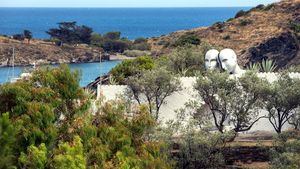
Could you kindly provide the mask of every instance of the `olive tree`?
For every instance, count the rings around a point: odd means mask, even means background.
[[[277,81],[268,84],[265,93],[264,100],[265,104],[265,108],[268,112],[268,117],[270,122],[274,128],[274,129],[277,133],[281,133],[282,131],[283,126],[295,115],[296,110],[299,106],[300,104],[300,80],[298,79],[294,79],[290,78],[288,74],[284,73],[281,73]]]
[[[159,111],[161,107],[164,103],[166,98],[172,94],[173,93],[180,90],[180,83],[179,79],[172,75],[172,73],[163,68],[157,68],[152,70],[147,70],[143,72],[139,75],[135,76],[129,78],[127,83],[129,88],[128,92],[129,96],[134,98],[139,104],[146,102],[148,106],[150,112],[157,121],[159,115]]]
[[[262,106],[260,99],[263,92],[264,87],[266,83],[261,79],[256,76],[255,74],[250,72],[245,74],[241,78],[230,77],[228,73],[212,72],[208,72],[204,75],[198,76],[195,88],[201,98],[199,99],[205,103],[202,105],[208,107],[209,111],[208,115],[212,116],[213,122],[216,128],[222,133],[224,133],[226,123],[233,126],[233,131],[236,133],[250,130],[253,125],[260,119],[264,117],[258,117],[259,108]]]
[[[300,128],[300,106],[299,108],[295,110],[295,111],[291,117],[288,121],[289,124],[292,125],[293,125],[295,130],[299,130]]]
[[[167,65],[167,69],[183,76],[189,76],[194,75],[198,71],[204,71],[204,57],[203,57],[207,51],[211,48],[211,46],[205,43],[203,43],[199,46],[188,46],[178,47],[173,51],[169,54],[165,62],[161,63]]]

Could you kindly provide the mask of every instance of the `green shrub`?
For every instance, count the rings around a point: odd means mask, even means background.
[[[240,26],[246,26],[253,23],[252,20],[247,19],[243,19],[239,21]]]
[[[117,52],[121,53],[125,51],[125,50],[129,48],[129,46],[130,46],[128,41],[120,40],[105,40],[103,44],[103,49],[108,52]]]
[[[136,50],[144,51],[152,49],[151,48],[151,46],[146,42],[142,42],[140,43],[136,43],[132,44],[131,49]]]
[[[138,38],[134,40],[134,44],[143,43],[147,43],[147,39],[142,37]]]
[[[200,71],[204,71],[204,57],[205,53],[212,47],[209,44],[203,43],[201,45],[197,46],[192,46],[178,47],[169,54],[166,60],[161,63],[162,66],[167,66],[167,67],[170,71],[180,75],[183,76],[191,76],[196,74],[196,72]]]
[[[229,40],[231,38],[230,35],[227,35],[222,38],[225,40]]]
[[[210,134],[203,132],[196,132],[192,133],[185,133],[181,138],[178,144],[179,150],[178,154],[175,154],[173,158],[177,163],[177,168],[186,168],[193,169],[204,168],[208,169],[225,168],[225,160],[221,149],[217,148],[222,145],[221,136],[214,134]]]
[[[211,132],[210,120],[203,118],[201,118],[205,121],[200,122],[196,122],[193,117],[189,116],[188,112],[184,112],[178,111],[177,117],[175,120],[169,121],[166,125],[162,126],[158,126],[155,135],[156,139],[163,140],[168,146],[170,154],[170,158],[176,163],[175,168],[182,169],[196,169],[200,168],[207,169],[214,169],[225,168],[225,159],[223,155],[225,142],[229,136],[228,133],[222,134]],[[200,117],[206,117],[205,112],[199,112]],[[207,122],[207,125],[202,125],[202,124]]]
[[[79,136],[76,136],[72,142],[68,143],[69,142],[61,143],[59,144],[57,149],[55,150],[54,151],[53,161],[51,165],[51,168],[60,169],[85,169],[86,167],[86,158],[85,160],[83,145]]]
[[[0,115],[0,148],[1,146],[0,153],[0,168],[13,168],[15,165],[16,167],[16,155],[13,150],[16,142],[16,127],[13,123],[9,116],[9,113],[4,113]]]
[[[135,110],[130,109],[131,105],[124,100],[117,100],[115,101],[107,102],[102,105],[96,114],[92,119],[92,124],[85,125],[84,130],[80,133],[84,136],[87,136],[86,133],[91,133],[90,137],[86,137],[84,142],[86,146],[87,166],[90,168],[114,168],[118,169],[143,168],[156,168],[167,169],[171,168],[170,164],[167,158],[167,153],[164,149],[164,143],[159,140],[150,140],[149,138],[152,133],[152,129],[157,125],[145,107],[139,107],[135,106]]]
[[[220,30],[221,30],[225,27],[225,23],[223,22],[217,22],[213,24],[213,27],[215,27]]]
[[[111,74],[119,84],[125,84],[126,79],[131,76],[137,75],[137,74],[141,73],[142,70],[150,70],[155,67],[154,61],[151,57],[145,56],[141,57],[139,57],[135,59],[131,60],[125,60],[110,71]]]
[[[178,46],[193,45],[199,45],[201,42],[200,37],[199,39],[196,35],[192,34],[187,34],[180,36],[173,44],[173,46],[178,47]]]
[[[102,34],[94,33],[91,35],[91,45],[97,46],[98,47],[102,47],[104,42],[104,38],[100,35]]]
[[[119,40],[121,37],[121,32],[108,32],[102,36],[104,37],[104,38],[112,40]]]
[[[300,33],[300,23],[292,22],[290,22],[290,28],[296,33]]]
[[[146,45],[148,44],[136,44],[136,46],[133,46],[132,42],[126,38],[121,38],[121,33],[119,32],[109,32],[101,36],[101,35],[97,33],[93,33],[91,36],[91,45],[99,47],[101,47],[107,52],[117,52],[121,53],[125,51],[126,49],[133,48],[133,47],[136,48],[145,49],[150,48]]]
[[[300,142],[299,133],[295,135],[295,133],[283,133],[277,137],[274,142],[274,147],[270,152],[271,164],[271,168],[274,169],[293,169],[300,168]]]
[[[45,145],[46,144],[42,144],[38,147],[37,147],[33,145],[29,146],[27,150],[27,154],[26,154],[22,152],[20,157],[19,159],[20,164],[21,162],[22,168],[28,168],[43,169],[46,167],[47,159],[47,149]]]

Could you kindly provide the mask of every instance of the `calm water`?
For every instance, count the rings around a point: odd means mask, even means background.
[[[45,32],[50,28],[57,27],[56,23],[64,21],[76,21],[81,25],[83,24],[93,28],[95,32],[103,33],[110,31],[121,31],[124,37],[132,39],[139,37],[150,37],[163,35],[174,31],[193,28],[203,26],[208,26],[218,21],[224,21],[234,16],[236,12],[242,9],[250,9],[247,7],[240,7],[236,8],[0,8],[0,34],[6,34],[10,35],[22,32],[25,29],[32,30],[34,38],[48,38],[48,36]]]
[[[81,71],[82,75],[80,83],[81,86],[85,86],[94,80],[100,75],[102,75],[109,72],[112,68],[116,66],[121,61],[110,61],[106,62],[102,62],[100,66],[100,63],[91,63],[75,64],[71,64],[69,65],[72,70],[76,70],[76,69]],[[14,76],[13,75],[13,68],[9,67],[3,67],[5,68],[0,68],[0,84],[3,83],[8,82],[10,77]],[[26,69],[28,69],[28,67],[15,67],[15,72],[14,70],[15,77],[17,77]]]

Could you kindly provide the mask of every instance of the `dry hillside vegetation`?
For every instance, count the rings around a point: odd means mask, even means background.
[[[258,6],[246,12],[237,14],[237,16],[225,22],[218,22],[209,27],[203,27],[190,30],[175,32],[169,35],[156,38],[148,39],[151,44],[153,52],[159,54],[169,52],[172,48],[172,44],[182,36],[189,34],[196,36],[203,41],[215,46],[222,48],[231,48],[237,51],[240,64],[244,65],[251,61],[257,62],[263,59],[275,59],[279,67],[283,67],[292,64],[300,64],[300,54],[299,50],[300,46],[299,33],[295,27],[300,25],[300,0],[285,0],[266,6]]]

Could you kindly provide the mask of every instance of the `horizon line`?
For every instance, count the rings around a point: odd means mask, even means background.
[[[178,6],[172,7],[166,7],[168,6],[164,7],[165,6],[159,7],[87,7],[89,6],[85,7],[66,7],[68,6],[64,7],[65,6],[59,7],[42,7],[44,6],[37,7],[33,7],[27,6],[23,7],[15,6],[17,7],[9,6],[0,6],[0,8],[96,8],[94,9],[99,8],[229,8],[246,7],[256,7],[254,6],[203,6],[193,7],[189,6],[177,7]]]

